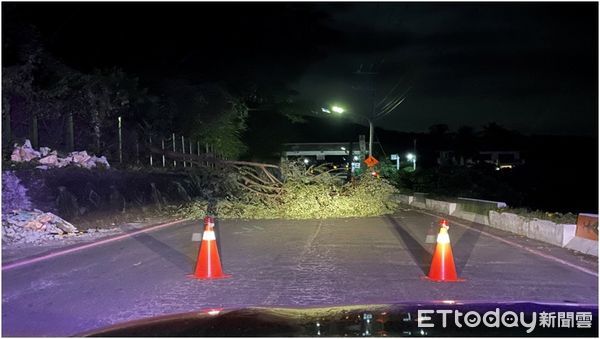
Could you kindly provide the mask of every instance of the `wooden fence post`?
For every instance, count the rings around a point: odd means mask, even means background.
[[[175,138],[175,133],[173,133],[172,136],[172,142],[173,152],[176,152],[175,141],[176,143]],[[173,160],[173,166],[176,167],[176,162],[177,161]]]
[[[191,155],[193,154],[192,151],[192,146],[193,148],[192,144],[191,137],[188,142],[189,144],[189,149],[190,159],[192,158]],[[190,167],[193,167],[193,162],[190,162]]]
[[[182,146],[183,162],[183,167],[186,167],[185,148],[184,137],[182,134],[181,138]]]
[[[122,149],[122,118],[120,115],[118,118],[118,149],[119,163],[123,164]],[[137,142],[136,145],[137,147]]]
[[[166,167],[166,161],[164,152],[165,150],[165,145],[164,138],[161,138],[162,154],[162,166],[165,167]]]
[[[149,158],[150,162],[150,166],[153,167],[153,156],[152,152],[150,152],[150,156]],[[153,137],[149,136],[149,143],[151,147],[152,145],[152,138]]]
[[[206,166],[208,169],[209,165],[208,158],[209,150],[209,146],[207,142],[205,145],[205,155],[207,160],[206,162]]]

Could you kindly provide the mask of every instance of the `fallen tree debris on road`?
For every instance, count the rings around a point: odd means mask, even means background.
[[[398,205],[390,196],[397,191],[393,186],[384,179],[376,178],[368,174],[362,175],[351,182],[345,183],[333,175],[323,166],[305,168],[302,164],[291,163],[282,165],[282,180],[267,177],[266,173],[254,172],[249,180],[245,171],[240,172],[237,182],[242,187],[242,193],[237,196],[219,200],[214,207],[217,216],[221,218],[266,219],[311,219],[377,216],[393,212]],[[207,212],[208,204],[204,201],[196,201],[178,209],[178,215],[193,218],[202,218]]]

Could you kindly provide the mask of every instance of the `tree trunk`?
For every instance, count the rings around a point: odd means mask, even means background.
[[[92,122],[94,133],[94,141],[97,155],[101,153],[100,145],[101,141],[101,136],[100,123],[99,114],[95,109],[92,113]]]
[[[66,144],[68,152],[73,152],[74,150],[74,130],[73,113],[69,111],[67,118],[67,127],[66,136],[67,140]]]
[[[4,121],[3,124],[3,133],[2,133],[4,138],[3,143],[8,150],[12,147],[11,143],[12,139],[11,120],[10,107],[10,103],[8,98],[3,97],[2,100],[3,107],[2,108]]]
[[[31,140],[32,146],[34,149],[39,147],[38,131],[38,119],[36,114],[34,114],[32,118]]]

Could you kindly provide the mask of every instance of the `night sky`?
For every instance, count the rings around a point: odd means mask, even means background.
[[[233,83],[240,87],[250,84],[297,91],[297,98],[323,104],[339,103],[355,114],[367,114],[372,92],[365,90],[373,84],[376,103],[397,86],[391,97],[409,88],[407,99],[393,112],[376,123],[379,127],[403,131],[425,131],[431,124],[446,123],[452,130],[462,125],[480,126],[492,121],[524,133],[598,135],[598,3],[576,3],[257,3],[2,3],[3,66],[15,62],[14,47],[32,24],[37,27],[48,50],[70,66],[86,71],[101,67],[119,66],[137,77],[151,89],[164,78],[183,77],[196,81],[215,81]],[[363,70],[373,69],[378,75],[355,75],[362,64]]]

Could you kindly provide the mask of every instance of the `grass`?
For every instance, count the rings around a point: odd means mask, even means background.
[[[504,208],[502,209],[497,209],[496,212],[504,212],[516,214],[523,217],[531,219],[537,219],[548,220],[560,224],[576,224],[577,220],[577,215],[572,213],[566,213],[566,214],[555,212],[548,212],[537,210],[531,210],[524,208]]]

